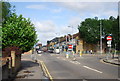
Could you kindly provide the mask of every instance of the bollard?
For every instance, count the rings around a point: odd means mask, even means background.
[[[80,57],[82,57],[82,51],[80,51]]]
[[[66,52],[66,58],[69,58],[69,52]]]
[[[69,58],[69,56],[70,55],[66,54],[66,58]]]

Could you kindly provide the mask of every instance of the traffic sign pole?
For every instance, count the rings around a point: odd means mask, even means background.
[[[111,55],[111,47],[112,37],[111,36],[107,36],[107,47],[109,47],[109,55]],[[107,60],[108,58],[108,53],[107,55]]]

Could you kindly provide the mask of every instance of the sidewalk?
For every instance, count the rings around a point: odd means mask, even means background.
[[[104,62],[116,65],[120,65],[120,60],[119,62],[118,58],[113,58],[115,59],[103,59]]]
[[[28,80],[32,79],[33,81],[36,80],[41,80],[46,78],[43,76],[42,68],[41,70],[41,68],[39,64],[39,63],[34,62],[30,57],[32,55],[28,54],[26,55],[22,55],[21,64],[21,68],[17,75],[15,80],[13,81],[17,81],[21,80],[19,81],[24,80]]]

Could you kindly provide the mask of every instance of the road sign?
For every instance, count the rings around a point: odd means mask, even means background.
[[[106,45],[109,47],[111,47],[111,44]]]
[[[112,40],[112,37],[111,36],[107,36],[107,40]]]
[[[110,40],[106,42],[108,43],[106,44],[111,45],[111,40]]]
[[[73,45],[68,45],[69,50],[70,49],[73,49]]]

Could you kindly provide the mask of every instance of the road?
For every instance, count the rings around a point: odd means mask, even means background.
[[[54,80],[55,79],[118,79],[118,67],[116,66],[111,65],[103,63],[104,62],[100,62],[100,59],[104,57],[103,56],[93,55],[85,55],[81,57],[77,58],[76,62],[69,59],[65,58],[62,56],[58,54],[48,53],[44,53],[42,54],[37,55],[37,59],[44,62],[50,73]]]

